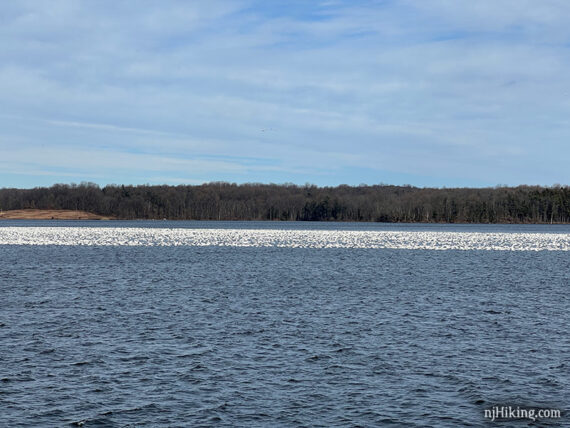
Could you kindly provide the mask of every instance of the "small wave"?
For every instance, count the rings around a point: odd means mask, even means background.
[[[80,366],[87,365],[91,364],[91,361],[80,361],[78,362],[74,362],[70,364],[73,366]]]

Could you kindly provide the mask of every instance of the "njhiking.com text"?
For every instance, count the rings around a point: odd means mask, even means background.
[[[534,421],[548,419],[560,419],[562,415],[561,409],[553,409],[533,408],[516,406],[495,406],[484,410],[484,418],[488,419],[492,422],[496,421],[528,419]]]

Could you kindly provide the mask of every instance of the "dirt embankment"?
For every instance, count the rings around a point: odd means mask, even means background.
[[[27,209],[23,210],[18,210],[0,211],[0,219],[19,219],[42,220],[48,220],[52,219],[63,220],[107,220],[114,219],[111,217],[107,217],[83,211],[69,210],[48,210]]]

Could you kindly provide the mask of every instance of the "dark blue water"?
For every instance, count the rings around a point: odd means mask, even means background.
[[[499,404],[568,409],[570,402],[570,256],[569,252],[451,251],[365,249],[307,249],[291,248],[0,246],[0,425],[5,426],[368,426],[425,427],[494,426],[483,418],[483,409]],[[557,421],[494,423],[500,426],[569,426],[567,416]]]
[[[366,222],[307,222],[285,221],[182,221],[160,220],[123,220],[113,221],[91,220],[4,220],[0,219],[0,227],[87,227],[110,228],[118,227],[141,228],[194,229],[267,229],[290,230],[324,230],[387,231],[426,231],[504,233],[533,233],[566,234],[570,233],[570,225],[564,224],[450,224],[424,223],[388,223]]]

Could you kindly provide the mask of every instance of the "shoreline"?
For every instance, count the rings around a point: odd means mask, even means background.
[[[31,209],[16,210],[0,211],[0,220],[92,220],[127,221],[169,221],[180,222],[184,221],[241,222],[254,222],[283,223],[295,222],[310,223],[328,223],[332,222],[347,223],[375,223],[398,224],[422,224],[426,225],[431,224],[435,225],[438,224],[442,225],[446,224],[453,225],[568,225],[570,223],[560,222],[538,222],[534,223],[530,222],[507,222],[485,223],[463,222],[385,222],[363,221],[348,221],[320,220],[316,221],[290,220],[248,220],[238,219],[226,220],[204,219],[147,219],[143,218],[127,219],[110,216],[105,216],[84,211],[78,210],[53,210]]]

